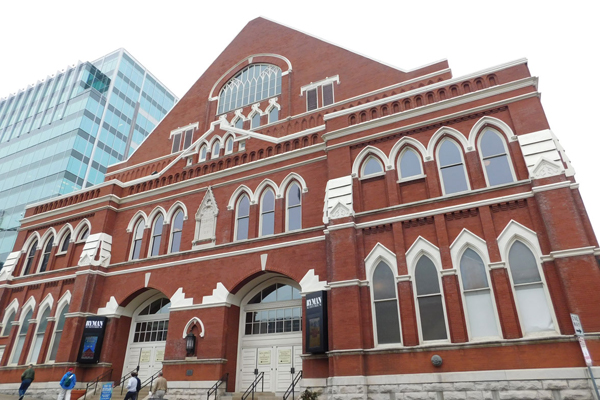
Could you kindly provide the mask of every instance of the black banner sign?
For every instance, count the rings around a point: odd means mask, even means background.
[[[95,316],[93,317],[87,317],[86,319],[77,361],[80,363],[98,363],[100,357],[107,320],[106,317]]]
[[[328,351],[328,332],[327,309],[327,291],[320,291],[311,293],[306,295],[306,313],[305,317],[306,347],[306,352],[316,354]]]

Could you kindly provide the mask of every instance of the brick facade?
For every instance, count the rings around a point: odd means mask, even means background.
[[[172,300],[162,369],[181,396],[202,392],[224,374],[229,373],[228,391],[241,390],[238,378],[245,295],[267,278],[282,278],[304,293],[327,290],[329,350],[326,354],[302,354],[303,386],[316,388],[330,398],[418,398],[425,393],[440,393],[449,398],[495,398],[503,390],[506,398],[553,398],[554,394],[592,396],[585,378],[585,364],[568,314],[580,315],[593,363],[600,361],[600,341],[598,243],[587,216],[569,162],[549,127],[537,92],[537,79],[531,77],[525,59],[454,79],[445,60],[406,73],[264,19],[251,20],[128,160],[110,167],[104,184],[48,202],[29,206],[14,251],[0,277],[0,323],[6,324],[12,305],[17,305],[16,324],[0,340],[0,382],[17,384],[27,359],[43,302],[53,308],[39,355],[36,382],[57,381],[67,366],[74,366],[81,383],[113,368],[113,379],[122,376],[133,310],[151,290]],[[282,70],[280,93],[218,115],[219,90],[241,70],[251,64],[271,64]],[[394,278],[395,305],[399,319],[400,339],[388,344],[376,326],[375,274],[381,263]],[[99,365],[89,366],[75,363],[86,315],[106,315],[109,320]],[[483,263],[490,310],[468,309],[467,270],[460,269],[466,248],[476,252]],[[491,130],[502,144],[509,182],[491,184],[493,170],[480,141]],[[532,254],[539,279],[527,287],[515,283],[518,260],[510,256],[518,240]],[[317,110],[307,111],[306,88],[334,76],[334,103],[324,106],[321,88]],[[422,256],[433,263],[438,284],[424,301],[417,282]],[[36,271],[47,238],[55,241],[46,272],[23,275],[31,245],[38,242],[32,269]],[[265,219],[261,216],[265,189],[274,192],[273,235],[261,236]],[[9,360],[19,339],[19,324],[29,308],[34,312],[18,364]],[[174,131],[194,123],[193,145],[171,154]],[[47,362],[53,334],[62,306],[69,304],[55,361]],[[402,178],[400,160],[407,148],[417,155],[422,172]],[[292,186],[300,188],[301,229],[289,230]],[[159,255],[150,256],[155,217],[160,213],[164,219]],[[477,312],[497,326],[495,335],[476,338]],[[247,239],[237,240],[240,227],[239,200],[248,195]],[[180,209],[184,214],[179,251],[172,251],[173,218]],[[522,305],[546,301],[533,310],[549,313],[547,327],[533,327],[537,320]],[[451,143],[461,158],[448,170],[443,164],[443,143]],[[452,191],[449,181],[462,168],[468,190]],[[182,333],[194,332],[198,346],[194,355],[187,355]],[[137,222],[144,223],[139,259],[132,260]],[[269,122],[266,111],[271,98],[280,108],[277,122]],[[214,200],[214,219],[202,219],[206,197]],[[444,319],[432,321],[431,302],[437,300]],[[251,130],[251,114],[259,108],[262,126]],[[430,324],[447,339],[426,340]],[[72,237],[66,252],[58,251],[67,231]],[[214,140],[222,140],[219,154],[210,154]],[[232,127],[237,115],[245,117],[242,128]],[[375,172],[369,175],[364,168],[374,158]],[[441,367],[431,364],[433,354],[443,358]],[[227,137],[235,138],[231,153],[225,147]],[[198,232],[215,222],[214,234]],[[89,237],[80,237],[86,226],[90,228]],[[513,370],[525,370],[522,381]],[[206,160],[199,155],[206,144]],[[333,188],[336,181],[349,183]]]

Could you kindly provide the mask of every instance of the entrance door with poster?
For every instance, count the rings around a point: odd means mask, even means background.
[[[245,391],[253,382],[257,374],[264,372],[264,392],[285,392],[293,380],[292,370],[297,374],[302,368],[301,356],[302,352],[302,334],[301,297],[298,289],[288,284],[282,283],[262,284],[249,294],[247,302],[242,302],[244,311],[241,315],[242,331],[238,361],[238,368],[237,391]]]
[[[169,321],[169,315],[170,303],[169,299],[163,297],[159,298],[154,297],[143,304],[133,315],[128,347],[123,370],[123,376],[134,370],[139,366],[139,378],[143,381],[162,369],[162,362],[164,358],[165,347]]]

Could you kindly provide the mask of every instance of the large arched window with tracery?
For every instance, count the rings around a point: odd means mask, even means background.
[[[301,312],[302,308],[300,291],[295,287],[282,283],[278,283],[269,286],[263,289],[254,296],[247,304],[245,308],[246,313],[245,318],[245,335],[271,334],[290,332],[300,332],[302,329],[302,319]]]
[[[281,93],[281,80],[282,72],[280,68],[276,66],[268,64],[253,64],[246,67],[226,83],[220,93],[219,98],[218,115],[277,95]]]

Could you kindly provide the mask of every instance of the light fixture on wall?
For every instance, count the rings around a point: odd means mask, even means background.
[[[186,342],[186,347],[187,355],[192,357],[195,353],[196,341],[195,335],[191,332],[189,332],[185,338]]]

